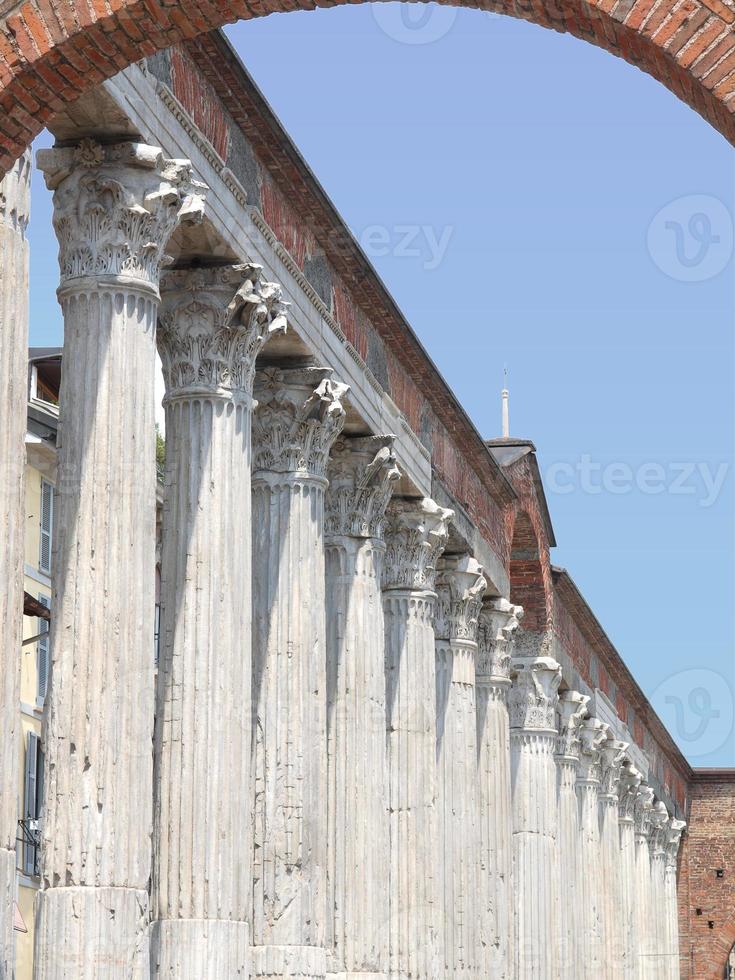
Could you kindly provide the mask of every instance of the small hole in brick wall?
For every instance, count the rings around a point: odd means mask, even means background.
[[[700,908],[696,908],[695,910],[695,914],[698,916],[702,916],[702,909]]]
[[[712,920],[708,920],[708,928],[712,930],[713,928],[714,930],[714,921]]]
[[[716,874],[716,878],[720,879],[724,878],[724,869],[716,869],[715,874]]]

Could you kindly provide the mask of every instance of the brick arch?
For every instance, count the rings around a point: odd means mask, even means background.
[[[20,0],[0,0],[0,176],[55,114],[85,91],[138,59],[224,24],[276,12],[336,5],[349,0]],[[631,62],[652,75],[703,116],[731,142],[735,141],[735,8],[732,0],[460,0],[460,4],[506,14],[585,39]]]
[[[524,608],[523,627],[525,632],[542,633],[550,627],[550,599],[547,570],[545,566],[545,553],[540,544],[534,523],[528,512],[520,511],[516,514],[513,529],[509,564],[510,584],[510,600]]]
[[[735,946],[735,913],[718,929],[716,939],[710,945],[710,954],[712,958],[703,972],[694,974],[694,980],[723,980],[728,959]]]

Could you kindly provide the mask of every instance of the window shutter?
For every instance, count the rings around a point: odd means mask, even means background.
[[[53,485],[42,479],[41,486],[40,546],[39,569],[44,572],[51,573],[51,557],[53,526],[53,506],[54,500],[53,496],[54,490]]]
[[[24,819],[27,821],[37,819],[37,802],[39,739],[35,732],[28,732],[26,754],[25,779]],[[23,862],[24,872],[29,875],[34,875],[36,871],[36,859],[37,847],[29,841],[30,828],[27,828],[24,834],[25,841]]]
[[[41,636],[38,641],[37,668],[37,701],[42,704],[47,694],[50,649],[49,636],[49,621],[42,619],[38,619],[38,631]],[[50,599],[46,596],[39,594],[37,599],[45,606],[50,609]]]

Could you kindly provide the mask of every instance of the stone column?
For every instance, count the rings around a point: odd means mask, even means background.
[[[390,835],[388,935],[391,977],[432,980],[441,975],[441,913],[437,865],[438,845],[436,739],[435,641],[433,628],[436,562],[447,541],[449,522],[454,514],[430,500],[393,499],[388,507],[383,589],[385,636]]]
[[[669,816],[665,804],[658,800],[651,811],[651,834],[650,838],[651,860],[651,888],[649,914],[649,920],[651,927],[651,942],[652,946],[650,962],[649,977],[664,978],[668,970],[668,944],[666,935],[667,925],[665,889],[665,877],[666,851],[669,827]]]
[[[619,792],[620,880],[621,921],[623,940],[623,980],[636,980],[638,943],[637,932],[638,925],[635,910],[636,888],[636,854],[634,809],[642,776],[631,764],[624,764],[621,773]]]
[[[0,529],[3,545],[0,554],[0,628],[0,715],[3,731],[0,741],[0,964],[0,980],[10,980],[14,971],[14,950],[13,911],[15,898],[19,763],[18,738],[20,687],[20,652],[22,633],[24,535],[24,494],[28,321],[28,283],[29,253],[26,235],[30,203],[31,156],[27,151],[0,184],[0,400]]]
[[[678,911],[677,880],[677,861],[679,846],[682,834],[686,826],[684,821],[674,819],[670,821],[666,845],[665,870],[665,906],[664,913],[666,921],[667,967],[663,975],[668,980],[680,980],[681,974],[679,942]]]
[[[589,718],[580,727],[581,746],[580,767],[577,779],[577,790],[579,806],[579,852],[581,883],[580,892],[581,923],[580,938],[583,951],[583,961],[579,980],[597,980],[604,975],[602,915],[603,885],[601,875],[600,833],[598,807],[598,799],[601,776],[601,747],[608,735],[608,727],[595,718]]]
[[[619,785],[624,754],[629,744],[609,738],[601,746],[601,783],[599,795],[601,898],[601,907],[603,923],[604,947],[603,955],[604,975],[608,980],[623,980],[624,941],[621,894],[621,863],[619,817]]]
[[[514,639],[523,611],[502,597],[484,601],[480,612],[476,677],[478,762],[478,779],[480,810],[480,922],[483,957],[481,976],[501,980],[515,980],[513,876],[512,806],[508,694],[511,685],[510,668]]]
[[[383,531],[385,510],[399,474],[392,449],[394,439],[391,435],[341,439],[334,448],[328,469],[329,485],[326,498],[327,701],[328,829],[327,900],[328,972],[343,978],[385,978],[388,971],[388,949],[383,927],[388,906],[388,816],[384,647],[384,632],[380,582],[384,552]]]
[[[152,629],[155,599],[155,448],[154,403],[155,342],[160,267],[166,242],[179,220],[201,218],[201,200],[193,192],[188,162],[165,160],[160,149],[136,143],[104,146],[85,139],[80,146],[39,152],[38,162],[54,195],[54,225],[60,245],[61,284],[58,293],[64,316],[64,368],[61,387],[53,616],[51,627],[52,670],[45,733],[47,771],[42,861],[43,886],[38,899],[35,965],[36,980],[128,980],[148,975],[148,889],[151,870],[153,690]]]
[[[516,977],[520,980],[550,980],[558,975],[559,915],[556,906],[557,843],[556,792],[556,767],[554,759],[557,737],[556,717],[557,693],[561,678],[561,669],[554,659],[546,657],[533,658],[515,658],[512,663],[513,684],[510,694],[510,705],[516,946]]]
[[[641,785],[634,806],[636,866],[635,908],[637,953],[635,980],[652,980],[653,976],[650,968],[651,960],[651,926],[650,922],[651,882],[651,866],[649,848],[649,837],[651,826],[651,815],[653,791],[648,785]]]
[[[475,688],[478,618],[487,583],[476,560],[468,556],[440,558],[437,579],[437,605],[434,628],[436,644],[437,762],[439,826],[439,846],[438,861],[442,896],[444,975],[459,980],[476,980],[481,966],[479,884],[478,864],[480,847],[477,787],[477,736]]]
[[[580,892],[579,835],[579,811],[576,790],[576,784],[580,755],[579,727],[587,713],[587,705],[590,698],[576,691],[566,690],[559,697],[559,733],[556,756],[557,772],[558,842],[558,889],[555,900],[560,911],[559,932],[559,980],[578,980],[583,971],[583,963],[586,953],[579,941],[582,926]]]
[[[154,767],[154,820],[152,977],[170,980],[216,980],[249,976],[249,919],[252,897],[252,824],[242,817],[250,812],[250,724],[242,723],[251,699],[251,534],[250,501],[252,392],[256,357],[270,336],[286,328],[279,286],[264,281],[259,266],[245,265],[173,271],[163,277],[158,342],[166,387],[166,483],[162,540],[162,639],[158,678]]]
[[[332,381],[330,369],[309,367],[288,369],[270,368],[256,375],[255,396],[258,402],[253,422],[253,739],[255,794],[252,977],[321,979],[326,973],[327,782],[325,569],[324,556],[324,500],[328,454],[344,423],[346,386]]]

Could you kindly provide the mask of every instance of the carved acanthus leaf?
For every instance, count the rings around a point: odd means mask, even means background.
[[[75,279],[91,277],[103,278],[118,277],[157,288],[166,243],[179,222],[193,223],[202,220],[204,185],[192,178],[191,164],[186,160],[166,160],[160,148],[138,143],[126,143],[103,146],[85,139],[79,146],[38,151],[38,164],[45,176],[47,186],[54,191],[54,226],[60,246],[59,257],[62,286]]]
[[[353,438],[340,438],[333,447],[327,471],[329,482],[325,505],[325,535],[382,539],[386,508],[400,474],[393,451],[394,435],[382,435]]]
[[[331,380],[331,369],[308,367],[291,369],[269,368],[256,373],[255,394],[258,403],[253,422],[253,471],[264,471],[301,475],[307,478],[325,479],[330,449],[342,430],[346,414],[342,401],[349,389],[347,385]]]
[[[258,264],[243,264],[220,267],[175,270],[164,274],[161,283],[162,298],[157,339],[168,395],[199,391],[252,393],[256,358],[270,337],[286,330],[286,305],[282,300],[281,288],[277,284],[266,281]]]
[[[618,797],[621,772],[623,763],[629,744],[609,737],[602,745],[601,758],[601,795],[617,801]]]
[[[561,693],[559,697],[559,736],[557,742],[557,754],[563,757],[575,760],[579,758],[580,746],[579,728],[587,713],[587,706],[591,698],[573,690],[568,690]]]
[[[482,566],[470,555],[443,557],[439,560],[436,584],[437,599],[434,625],[435,639],[448,641],[462,640],[474,643],[477,639],[479,614],[487,582],[483,575]]]
[[[621,770],[619,790],[619,819],[634,820],[635,805],[639,794],[639,789],[643,776],[631,763],[624,763]]]
[[[650,840],[653,858],[664,859],[667,844],[670,819],[666,805],[659,799],[655,804],[650,812],[650,821],[651,825]]]
[[[13,166],[0,183],[0,225],[6,226],[23,235],[26,230],[29,218],[30,208],[30,186],[32,167],[29,149]]]
[[[514,605],[504,598],[492,598],[483,602],[479,616],[478,635],[477,682],[486,682],[494,680],[507,681],[510,676],[510,668],[516,634],[523,616],[523,610],[521,606]]]
[[[513,682],[509,695],[510,728],[528,731],[556,731],[556,712],[558,696],[557,692],[561,681],[561,667],[554,659],[547,657],[538,658],[513,658],[511,665],[511,674]]]
[[[635,831],[638,836],[648,836],[651,828],[651,814],[653,802],[654,792],[652,788],[646,784],[642,784],[639,788],[634,805],[634,811]]]
[[[678,853],[682,835],[686,827],[686,822],[672,817],[669,824],[666,842],[666,861],[667,867],[676,870]]]
[[[437,561],[446,544],[449,524],[454,515],[453,511],[439,506],[428,498],[416,500],[393,498],[388,505],[385,526],[386,551],[383,569],[383,588],[434,591]]]
[[[601,782],[601,765],[602,747],[609,736],[609,726],[601,722],[598,718],[592,717],[583,721],[579,729],[580,739],[580,764],[578,776],[578,782]]]

